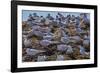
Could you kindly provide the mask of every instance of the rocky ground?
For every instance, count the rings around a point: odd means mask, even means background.
[[[47,17],[39,16],[35,13],[33,14],[34,15],[30,14],[28,19],[27,20],[22,22],[22,58],[23,62],[31,62],[48,61],[53,61],[68,60],[72,60],[89,59],[90,57],[90,25],[89,20],[86,15],[88,14],[81,13],[78,17],[77,15],[77,17],[73,15],[71,16],[70,14],[66,16],[65,16],[60,13],[59,12],[56,18],[54,18],[49,14],[48,13]]]

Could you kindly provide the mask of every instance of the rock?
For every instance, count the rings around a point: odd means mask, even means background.
[[[68,35],[73,36],[77,34],[77,30],[74,24],[72,23],[70,24],[68,24],[68,28],[67,32],[68,30]]]
[[[27,35],[28,38],[32,37],[34,34],[31,30]]]
[[[22,61],[25,62],[31,62],[32,60],[32,58],[30,56],[26,55],[22,57]]]
[[[46,19],[45,22],[46,25],[49,25],[52,21],[53,20]]]
[[[24,37],[23,43],[26,48],[29,47],[33,46],[32,45],[32,40],[27,38],[27,37],[28,36]]]
[[[80,50],[80,54],[83,55],[85,54],[85,48],[81,46],[79,46]]]
[[[77,32],[81,33],[82,31],[82,29],[78,27],[77,30]]]
[[[67,49],[67,45],[61,44],[59,45],[57,45],[57,50],[60,51],[66,51]]]
[[[83,43],[84,47],[85,45],[88,46],[89,46],[90,42],[90,36],[86,36],[85,34]]]
[[[48,27],[43,27],[39,30],[43,33],[48,33],[52,30]]]
[[[73,38],[78,42],[82,41],[81,40],[80,36],[74,36]]]
[[[49,35],[45,35],[47,36],[43,36],[44,41],[45,40],[49,40],[49,41],[53,39],[53,36]]]
[[[60,36],[64,37],[68,37],[68,36],[65,31],[65,28],[60,28],[62,29],[61,32],[62,35]]]
[[[74,52],[72,47],[69,45],[68,44],[66,54],[70,54]]]
[[[45,51],[33,49],[34,48],[30,49],[32,48],[27,48],[26,51],[27,55],[33,56],[37,54],[45,52]]]
[[[75,48],[74,52],[72,54],[71,58],[73,59],[77,59],[77,58],[80,54],[80,49],[79,48]]]
[[[32,25],[32,21],[27,21],[27,25],[31,27]]]
[[[81,20],[79,26],[80,24],[80,27],[84,29],[85,27],[86,29],[86,26],[84,20]]]
[[[61,37],[61,42],[64,43],[68,43],[66,42],[70,39],[67,37]]]
[[[84,40],[83,43],[84,46],[89,46],[90,42],[90,40]]]
[[[37,25],[33,25],[35,26],[32,26],[32,30],[35,31],[40,29],[41,27]]]
[[[41,40],[40,43],[40,45],[45,47],[51,44],[52,42],[48,40]]]
[[[58,41],[59,39],[60,41],[61,36],[62,32],[61,34],[61,29],[59,28],[57,28],[54,33],[54,39]]]
[[[53,42],[50,44],[56,45],[61,43],[58,41],[51,41]]]
[[[37,61],[39,62],[44,61],[48,58],[45,56],[38,56]]]
[[[75,43],[73,44],[79,43],[80,45],[81,39],[79,36],[72,36],[68,38],[70,39],[66,42],[71,43]]]
[[[85,35],[84,38],[83,42],[83,46],[88,50],[90,50],[90,36]]]
[[[28,17],[27,21],[22,21],[22,53],[23,61],[29,62],[36,61],[40,62],[43,61],[48,61],[65,60],[74,60],[89,59],[90,57],[90,25],[89,20],[84,13],[83,13],[82,17],[81,14],[79,16],[68,14],[70,15],[64,16],[63,17],[63,13],[58,13],[55,17],[49,14],[44,16],[44,14],[42,15],[37,15],[37,13],[33,13],[33,15],[30,14],[29,19]],[[85,16],[86,18],[83,17]]]
[[[42,37],[45,35],[40,31],[35,31],[33,32],[35,36]]]

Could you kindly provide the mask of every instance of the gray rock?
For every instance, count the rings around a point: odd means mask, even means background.
[[[43,27],[45,28],[42,28],[39,30],[43,33],[50,33],[51,29],[48,27]]]
[[[73,37],[69,37],[68,43],[79,43],[81,40],[82,39],[78,36],[71,36]]]
[[[83,43],[85,45],[89,45],[90,41],[91,40],[84,40]]]
[[[82,40],[81,39],[79,36],[72,36],[74,37],[70,37],[70,39],[78,41]]]
[[[26,50],[27,55],[33,56],[39,53],[45,52],[46,51],[39,50],[28,48]]]
[[[51,44],[52,42],[48,40],[41,40],[40,42],[40,46],[41,45],[45,47]]]
[[[43,36],[44,41],[45,40],[49,40],[49,41],[53,39],[53,36],[49,35],[45,35],[47,36]]]
[[[61,44],[62,45],[57,45],[57,50],[62,51],[66,51],[67,49],[67,45]]]
[[[61,37],[61,42],[63,43],[67,43],[68,39],[69,41],[68,37]]]
[[[45,35],[40,31],[35,31],[33,32],[34,34],[35,35],[39,37],[43,37]]]
[[[69,45],[68,44],[66,54],[70,54],[73,53],[73,48]]]
[[[86,36],[85,34],[83,44],[85,46],[89,46],[90,42],[90,36]]]
[[[35,31],[35,30],[39,30],[41,27],[37,25],[33,26],[32,25],[32,30]]]

